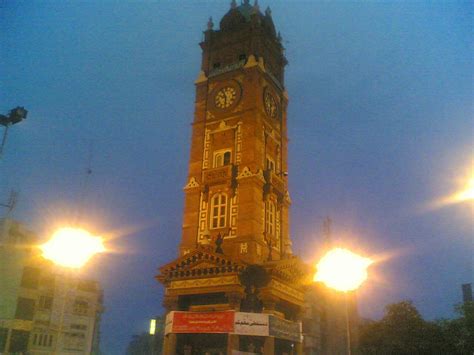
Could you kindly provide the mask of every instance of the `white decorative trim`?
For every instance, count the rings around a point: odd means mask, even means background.
[[[195,84],[200,84],[198,83],[206,82],[208,79],[204,72],[205,71],[200,71],[200,72],[197,79],[196,78]]]
[[[256,173],[252,173],[250,169],[246,166],[247,167],[244,167],[241,173],[237,176],[237,180],[245,178],[253,177],[257,177],[258,178],[262,181],[265,182],[265,180],[263,170],[259,169],[258,169]]]
[[[248,58],[246,63],[244,67],[244,68],[248,68],[256,66],[259,64],[256,60],[255,56],[252,53]]]
[[[242,171],[237,177],[237,179],[247,178],[248,177],[252,177],[254,175],[247,166],[245,166]]]
[[[234,195],[230,200],[230,231],[228,237],[227,235],[228,238],[235,237],[236,237],[237,227],[238,206],[238,194],[236,191]]]
[[[226,120],[221,120],[218,125],[217,128],[214,129],[208,128],[211,134],[218,132],[237,128],[237,125],[232,126],[228,125],[227,126]],[[216,122],[213,122],[213,124],[214,126]],[[210,125],[206,126],[209,127],[209,126]]]
[[[189,181],[185,186],[183,189],[185,190],[193,188],[199,187],[200,185],[195,178],[196,177],[191,177]]]
[[[204,149],[203,156],[203,160],[202,169],[205,169],[209,167],[209,159],[210,143],[211,139],[210,138],[210,131],[211,130],[207,129],[205,131]]]
[[[278,251],[280,251],[281,245],[281,208],[278,208],[277,206],[275,214],[276,212],[275,229],[276,244],[275,246]],[[278,204],[275,205],[278,206]]]
[[[241,127],[242,123],[240,120],[237,125],[237,128],[235,132],[235,138],[236,146],[235,150],[236,150],[235,162],[238,166],[241,162],[242,140],[242,134]]]
[[[204,235],[210,234],[208,232],[207,218],[208,208],[208,203],[203,199],[204,195],[205,194],[201,193],[200,200],[199,222],[199,232],[197,238],[197,243],[201,244],[204,240]]]
[[[258,60],[258,65],[263,72],[267,72],[265,71],[264,60],[262,56],[261,55]]]
[[[256,173],[254,175],[259,178],[259,179],[265,183],[266,182],[265,179],[263,171],[264,170],[258,169]]]

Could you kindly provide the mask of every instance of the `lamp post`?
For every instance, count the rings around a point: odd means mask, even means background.
[[[40,246],[44,258],[50,260],[57,266],[66,271],[69,278],[71,272],[79,269],[87,263],[92,257],[98,253],[104,252],[105,248],[101,237],[91,235],[90,233],[82,229],[74,228],[61,228],[55,232],[50,240],[44,244]],[[58,331],[58,336],[56,340],[53,353],[58,354],[58,343],[62,342],[64,315],[68,297],[68,289],[66,284],[66,291],[61,308]]]
[[[8,116],[4,115],[0,115],[0,125],[4,126],[5,127],[3,136],[2,141],[0,147],[0,159],[2,156],[3,148],[4,148],[6,141],[9,127],[20,122],[25,119],[26,119],[28,111],[22,107],[17,107],[13,109],[12,109],[9,114]]]
[[[326,253],[317,265],[317,271],[313,280],[323,282],[326,286],[336,290],[344,292],[345,296],[345,309],[347,354],[351,355],[351,337],[349,317],[348,292],[356,290],[367,278],[367,268],[373,262],[371,259],[360,256],[346,249],[339,248],[335,248]]]

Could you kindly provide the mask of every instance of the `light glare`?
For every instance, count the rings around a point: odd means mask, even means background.
[[[374,262],[371,259],[360,256],[346,249],[336,248],[331,250],[321,259],[317,265],[317,272],[314,277],[314,281],[321,281],[329,287],[337,290],[346,292],[355,290],[366,280],[368,275],[367,270],[368,266]]]
[[[83,229],[66,227],[68,228],[62,228],[55,232],[50,240],[46,243],[40,246],[40,247],[43,252],[43,257],[54,262],[54,263],[65,267],[76,268],[80,268],[94,255],[105,251],[102,238],[92,235]]]
[[[150,321],[150,325],[149,334],[151,335],[155,335],[156,327],[156,319],[151,319]]]

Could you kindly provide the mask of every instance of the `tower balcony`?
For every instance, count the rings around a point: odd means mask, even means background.
[[[230,183],[232,178],[232,165],[225,165],[225,166],[214,168],[208,169],[204,171],[204,175],[203,180],[204,185],[214,185],[226,183]]]
[[[265,180],[269,186],[273,189],[273,191],[277,193],[277,194],[284,195],[286,190],[284,180],[277,175],[273,170],[266,170],[264,173]]]

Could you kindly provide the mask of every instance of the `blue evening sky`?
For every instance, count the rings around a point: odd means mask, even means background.
[[[282,34],[289,63],[285,75],[290,101],[288,112],[290,147],[291,232],[295,252],[308,262],[315,263],[321,243],[321,224],[326,216],[333,218],[333,240],[370,255],[384,256],[360,291],[360,313],[366,317],[380,317],[385,304],[410,298],[427,319],[452,316],[452,306],[461,300],[460,284],[473,281],[473,203],[456,204],[436,209],[426,208],[432,201],[456,191],[473,168],[473,5],[469,2],[417,2],[259,1],[262,10],[270,4],[276,27]],[[209,16],[213,16],[216,26],[229,7],[229,1],[162,1],[158,2],[90,1],[0,1],[0,114],[20,104],[29,110],[28,120],[10,129],[4,156],[0,163],[0,203],[7,200],[10,189],[19,191],[19,203],[12,215],[45,238],[58,225],[71,220],[112,238],[109,242],[115,252],[95,258],[83,272],[100,281],[105,291],[105,310],[102,326],[102,348],[106,354],[123,354],[132,334],[146,331],[148,318],[161,312],[162,287],[153,279],[158,267],[174,258],[179,244],[184,183],[186,179],[195,84],[200,67],[200,41]],[[93,172],[88,178],[86,172],[89,164]]]

